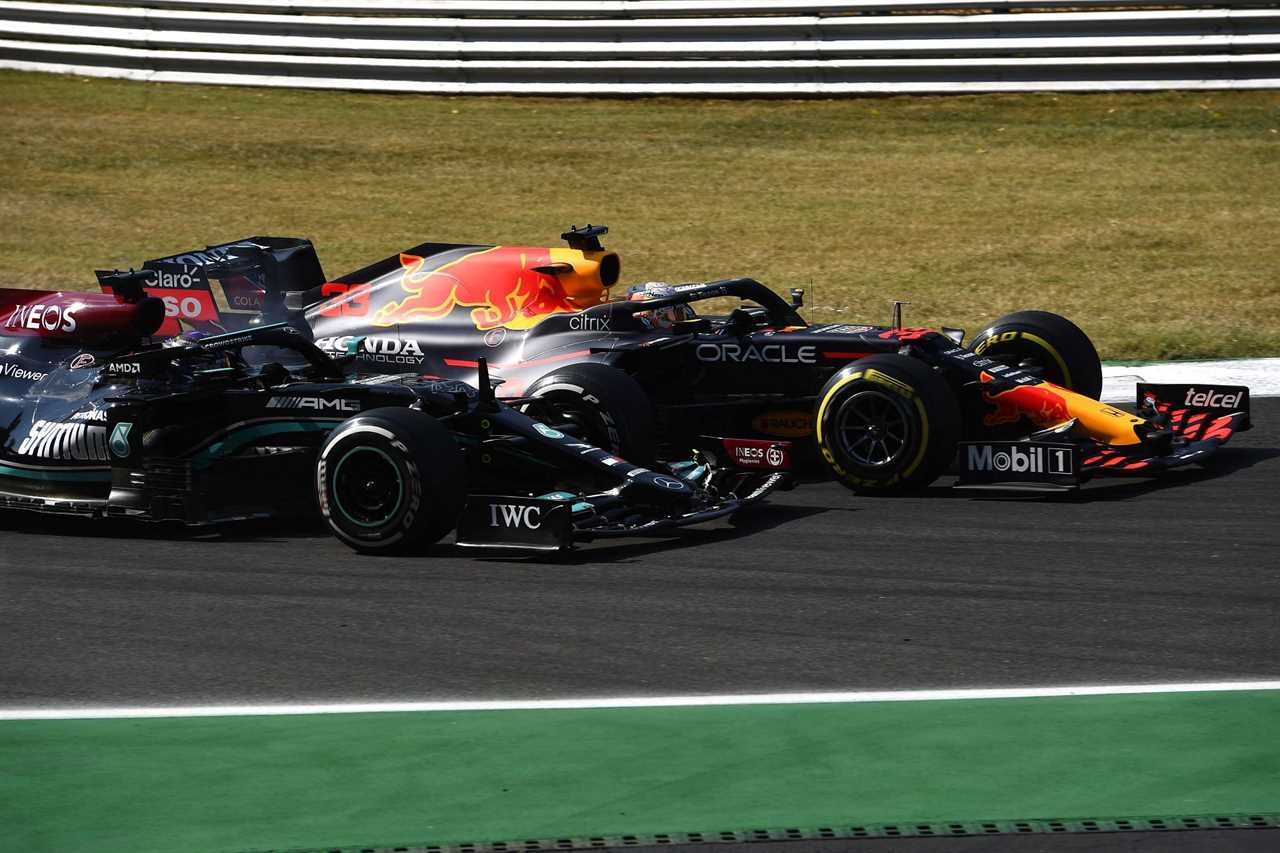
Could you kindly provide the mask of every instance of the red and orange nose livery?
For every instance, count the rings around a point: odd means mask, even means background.
[[[1023,417],[1042,429],[1050,428],[1074,419],[1085,432],[1110,444],[1119,445],[1135,444],[1142,441],[1134,426],[1145,423],[1143,419],[1101,402],[1045,381],[1032,384],[1016,384],[1002,391],[983,392],[983,399],[997,408],[983,418],[986,426],[994,426],[1012,423]],[[985,372],[980,376],[982,383],[996,383],[995,377]]]
[[[1016,422],[1022,416],[1041,428],[1048,428],[1069,420],[1072,416],[1066,399],[1055,390],[1051,390],[1043,383],[1035,385],[1014,385],[1007,390],[995,393],[984,392],[983,400],[996,406],[996,410],[985,416],[984,422],[988,427]],[[981,377],[984,382],[992,381],[985,372]]]

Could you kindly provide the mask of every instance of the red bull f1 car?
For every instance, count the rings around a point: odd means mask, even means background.
[[[232,330],[160,334],[185,299],[211,306],[211,290],[190,287],[161,269],[102,275],[108,294],[0,289],[0,508],[198,525],[252,518],[319,514],[337,537],[361,552],[400,552],[439,540],[456,528],[458,544],[561,550],[580,540],[650,533],[732,514],[786,484],[786,476],[767,471],[735,470],[694,459],[658,466],[635,465],[584,441],[544,400],[525,400],[519,408],[496,401],[482,362],[477,385],[414,374],[353,376],[354,357],[334,357],[314,345],[305,323],[256,323]]]
[[[1071,488],[1094,474],[1147,475],[1204,460],[1248,423],[1248,389],[1222,386],[1139,386],[1136,414],[1100,402],[1101,370],[1097,352],[1085,333],[1065,318],[1042,311],[1020,311],[1000,318],[966,341],[963,330],[905,327],[898,311],[892,324],[809,324],[801,316],[802,292],[787,299],[745,277],[651,289],[629,298],[609,298],[622,269],[617,255],[602,246],[603,226],[588,226],[563,233],[566,248],[424,243],[332,280],[325,277],[310,243],[301,239],[259,237],[147,262],[147,292],[164,300],[171,329],[233,323],[244,317],[302,315],[324,352],[351,357],[360,372],[449,378],[475,384],[482,360],[502,382],[497,392],[519,407],[534,399],[550,401],[578,433],[616,454],[639,461],[682,458],[692,446],[740,465],[830,475],[859,493],[881,493],[920,488],[955,466],[962,486],[1011,485],[1044,489]],[[694,306],[712,300],[736,302],[727,315],[699,315]],[[753,442],[725,445],[718,436],[744,436]]]

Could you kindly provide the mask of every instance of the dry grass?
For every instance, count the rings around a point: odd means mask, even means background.
[[[1271,92],[991,96],[789,101],[477,99],[153,85],[0,72],[0,217],[0,285],[89,287],[93,266],[135,264],[145,257],[261,232],[312,237],[331,275],[426,239],[554,243],[563,226],[588,220],[612,227],[608,244],[624,255],[624,281],[689,280],[748,274],[777,288],[806,287],[817,319],[886,320],[891,298],[911,299],[908,320],[968,327],[1020,306],[1058,311],[1078,320],[1109,359],[1280,354],[1280,94]]]

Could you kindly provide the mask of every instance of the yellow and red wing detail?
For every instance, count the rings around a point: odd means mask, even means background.
[[[996,410],[984,417],[984,424],[991,426],[1015,422],[1021,417],[1025,417],[1038,427],[1047,429],[1075,419],[1080,430],[1097,440],[1113,445],[1129,445],[1139,443],[1141,439],[1133,427],[1145,423],[1143,419],[1109,405],[1048,382],[1024,385],[1016,384],[1002,391],[982,393],[984,400],[996,406]],[[984,383],[996,381],[990,374],[983,373],[980,378]]]

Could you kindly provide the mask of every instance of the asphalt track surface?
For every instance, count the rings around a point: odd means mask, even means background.
[[[1212,470],[1184,470],[1155,481],[1095,481],[1071,499],[981,499],[940,486],[910,499],[857,498],[831,483],[804,486],[771,501],[735,526],[725,522],[662,539],[596,543],[560,560],[497,556],[442,544],[422,558],[359,557],[319,528],[242,527],[204,536],[12,515],[0,520],[0,708],[580,697],[1245,680],[1280,677],[1280,500],[1280,399],[1255,399],[1255,427],[1222,450]]]
[[[1280,506],[1280,399],[1257,399],[1254,429],[1233,439],[1210,470],[1188,470],[1157,481],[1096,481],[1072,499],[977,498],[939,486],[916,498],[854,498],[833,484],[808,485],[778,497],[736,525],[723,523],[666,538],[591,545],[559,561],[496,556],[443,545],[424,558],[384,559],[357,556],[318,528],[241,527],[206,536],[10,514],[0,523],[0,708],[541,698],[1245,680],[1280,677]],[[1273,830],[1227,832],[778,843],[779,852],[1117,850],[1276,849]]]

